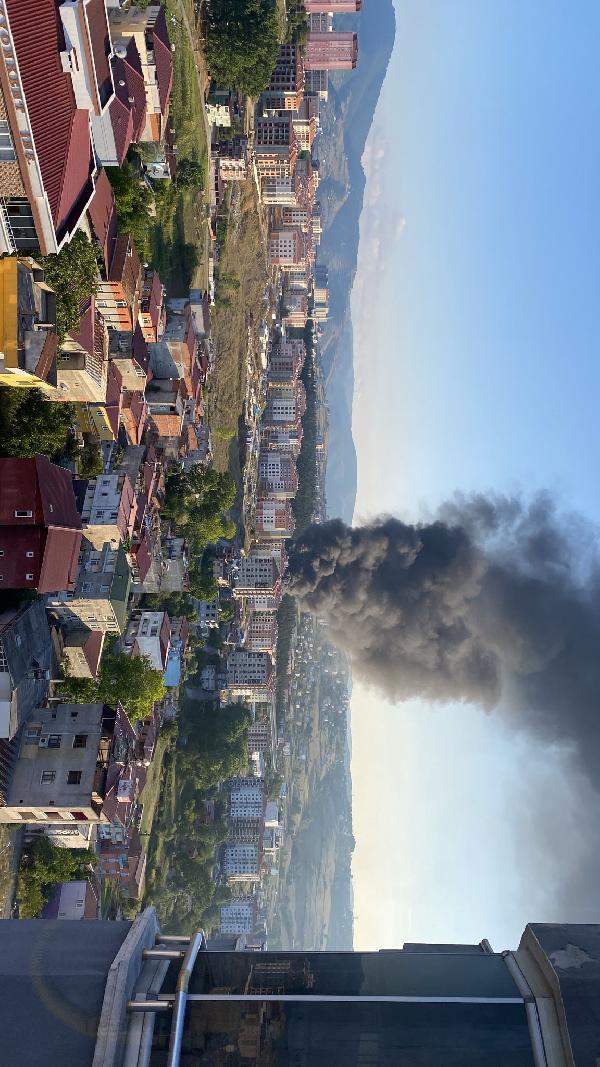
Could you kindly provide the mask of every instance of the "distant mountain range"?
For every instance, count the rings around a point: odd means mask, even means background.
[[[329,516],[341,516],[347,523],[352,520],[356,494],[357,474],[356,454],[352,434],[352,405],[354,386],[352,325],[350,315],[350,298],[357,263],[360,215],[362,210],[365,181],[361,160],[394,43],[395,19],[393,0],[367,0],[361,15],[341,16],[336,20],[336,29],[357,29],[359,36],[359,62],[356,71],[331,76],[328,104],[321,109],[321,134],[318,145],[321,180],[319,192],[323,221],[323,235],[317,259],[329,267],[330,316],[323,332],[321,347],[321,361],[326,384],[329,409],[329,437],[326,491]]]

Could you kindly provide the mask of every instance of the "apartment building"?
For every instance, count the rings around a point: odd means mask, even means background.
[[[49,599],[48,605],[67,629],[79,630],[82,626],[102,632],[123,633],[126,625],[128,603],[131,586],[131,572],[123,545],[116,547],[103,540],[102,536],[96,537],[93,530],[87,530],[83,538],[75,587],[72,591],[61,593]]]
[[[336,14],[361,12],[363,0],[304,0],[304,6],[306,11],[309,15],[313,13],[331,13]]]
[[[135,491],[126,472],[115,472],[97,476],[86,480],[75,480],[75,487],[83,528],[93,532],[96,539],[101,537],[115,547],[121,541],[132,536],[136,518],[137,504]]]
[[[286,340],[282,339],[272,350],[270,355],[268,373],[269,382],[289,382],[298,378],[304,364],[306,349],[303,340]]]
[[[103,811],[109,765],[118,753],[122,736],[131,734],[132,728],[121,708],[115,710],[101,704],[65,704],[36,709],[28,720],[20,740],[18,755],[6,790],[4,804],[0,803],[0,823],[35,823],[106,822],[107,818]]]
[[[134,613],[128,624],[123,641],[123,651],[133,657],[142,657],[146,659],[153,669],[164,672],[166,668],[171,644],[171,622],[167,613],[158,611],[143,611]]]
[[[56,328],[56,301],[54,291],[45,283],[43,270],[32,258],[22,256],[0,258],[0,386],[37,387],[52,393],[51,386],[55,384],[57,343]]]
[[[261,854],[260,844],[238,843],[226,845],[223,851],[223,871],[229,883],[260,880]]]
[[[298,152],[296,138],[291,115],[280,114],[273,117],[260,117],[255,121],[254,156],[257,170],[261,179],[274,178],[293,178]]]
[[[221,906],[220,911],[220,933],[228,935],[240,935],[246,933],[251,933],[255,925],[256,905],[252,897],[247,897],[234,900]]]
[[[265,790],[263,781],[253,778],[248,779],[234,780],[230,789],[229,804],[229,816],[230,820],[243,819],[259,819],[263,816],[265,805]]]
[[[0,589],[30,589],[43,593],[74,589],[77,573],[77,564],[81,543],[81,520],[77,510],[71,473],[53,464],[44,455],[31,458],[0,458]]]
[[[146,97],[145,122],[139,138],[143,141],[161,142],[164,138],[167,128],[173,73],[173,64],[165,10],[163,5],[152,4],[144,8],[130,7],[126,11],[122,8],[110,7],[110,26],[115,52],[120,56],[128,47],[132,37],[139,56]]]
[[[245,633],[244,647],[250,651],[267,652],[272,653],[276,648],[277,642],[278,628],[276,615],[272,612],[258,611],[250,614]]]
[[[277,429],[297,427],[306,409],[306,394],[303,384],[299,381],[288,385],[276,383],[270,385],[267,402],[263,417],[263,428],[268,429],[272,428]]]
[[[356,67],[358,60],[358,37],[356,33],[334,31],[322,33],[310,33],[305,52],[304,64],[307,71],[316,70],[350,70]]]
[[[67,334],[57,358],[56,383],[60,398],[70,402],[88,404],[106,403],[108,384],[108,334],[104,320],[96,304],[95,297],[91,296],[83,309],[78,330]]]
[[[115,241],[113,254],[107,279],[99,281],[96,299],[97,306],[111,335],[111,351],[131,354],[133,332],[138,320],[142,278],[140,261],[132,238],[126,234],[119,234]]]
[[[259,457],[258,471],[261,488],[265,489],[268,495],[281,499],[294,499],[298,489],[298,475],[295,457],[287,453],[267,450],[262,452]]]
[[[255,527],[258,535],[266,538],[271,537],[278,539],[291,536],[295,528],[295,522],[291,501],[280,501],[271,497],[266,497],[258,499],[256,508]],[[256,603],[257,611],[260,606]]]
[[[53,0],[36,0],[35,4],[18,0],[0,0],[0,27],[2,34],[0,64],[0,252],[34,252],[39,249],[44,255],[58,251],[80,225],[94,193],[95,162],[90,129],[90,106],[101,108],[108,106],[112,90],[106,43],[100,27],[105,17],[104,0],[81,0],[60,4]],[[68,29],[76,25],[71,39]]]
[[[299,227],[284,227],[271,230],[269,234],[268,251],[270,262],[285,271],[296,269],[306,262],[306,245],[304,235]]]
[[[273,666],[271,658],[267,653],[250,651],[240,648],[231,652],[227,658],[227,688],[232,691],[243,691],[251,689],[255,692],[267,692],[273,685]]]
[[[0,800],[3,791],[4,775],[11,765],[12,755],[6,744],[18,731],[35,708],[45,702],[55,667],[55,660],[52,641],[43,601],[37,599],[20,608],[11,608],[0,612]]]
[[[260,590],[275,593],[281,584],[279,571],[273,558],[257,552],[253,548],[248,555],[240,560],[237,572],[234,581],[234,595],[238,597]]]

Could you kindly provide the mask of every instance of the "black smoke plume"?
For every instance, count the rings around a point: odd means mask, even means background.
[[[489,709],[498,706],[549,742],[566,745],[580,757],[582,769],[600,786],[600,561],[595,530],[577,518],[560,518],[550,498],[542,495],[526,505],[514,499],[462,498],[442,509],[438,520],[414,526],[386,516],[364,527],[350,528],[338,519],[311,527],[297,540],[290,555],[290,590],[303,608],[325,618],[335,642],[350,653],[356,673],[397,701],[419,696],[432,701],[468,701]]]

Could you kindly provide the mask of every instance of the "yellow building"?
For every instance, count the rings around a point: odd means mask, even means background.
[[[5,257],[0,260],[0,385],[20,387],[38,387],[55,397],[57,338],[55,329],[56,315],[56,300],[54,292],[45,282],[43,269],[33,260],[27,257]]]

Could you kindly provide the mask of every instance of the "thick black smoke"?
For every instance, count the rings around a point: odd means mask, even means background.
[[[335,642],[350,653],[356,670],[363,678],[398,700],[417,697],[438,701],[470,701],[489,709],[500,706],[549,741],[571,746],[590,778],[600,785],[600,567],[595,530],[578,519],[559,519],[549,498],[540,497],[526,507],[517,500],[476,498],[448,504],[437,521],[412,526],[393,518],[383,518],[366,527],[350,528],[338,520],[310,527],[295,544],[290,556],[290,590],[304,608],[325,618]]]

